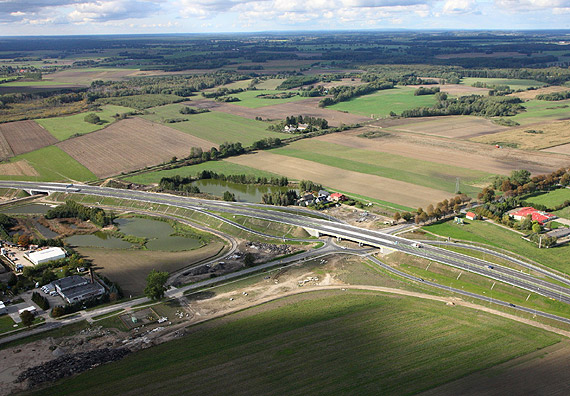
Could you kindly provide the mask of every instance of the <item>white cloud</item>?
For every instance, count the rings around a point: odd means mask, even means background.
[[[477,5],[474,0],[447,0],[443,7],[443,14],[463,14],[472,13],[477,11]]]

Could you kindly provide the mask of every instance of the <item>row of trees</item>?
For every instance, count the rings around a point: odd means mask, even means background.
[[[375,81],[364,85],[354,86],[341,86],[330,88],[328,93],[333,96],[324,98],[319,102],[319,107],[325,107],[360,96],[375,92],[379,90],[391,89],[395,86],[392,82],[382,81]]]
[[[433,95],[439,92],[440,92],[440,87],[433,87],[429,88],[425,87],[419,87],[414,91],[414,95],[416,96],[429,95]]]
[[[448,98],[447,95],[441,95],[435,98],[439,100],[431,107],[420,107],[412,109],[404,110],[401,115],[403,117],[426,117],[448,115],[476,115],[488,117],[499,116],[512,116],[524,110],[521,99],[517,97],[485,97],[477,95],[466,96],[458,98]]]
[[[562,92],[556,92],[545,94],[540,94],[536,96],[536,99],[540,100],[549,101],[558,101],[568,99],[570,98],[570,90]]]
[[[396,212],[393,217],[396,222],[403,218],[406,221],[414,220],[416,224],[423,223],[432,220],[436,221],[448,215],[455,213],[459,213],[463,205],[471,201],[471,198],[464,194],[461,194],[449,199],[445,199],[435,205],[429,204],[425,210],[421,206],[414,212]]]
[[[49,210],[45,215],[45,219],[64,218],[77,218],[83,221],[89,220],[95,224],[102,227],[111,224],[115,216],[111,213],[106,213],[103,209],[96,207],[88,207],[80,204],[73,200],[67,200],[65,203]]]
[[[289,190],[285,192],[266,193],[262,195],[262,203],[270,205],[284,206],[293,205],[296,203],[299,198],[297,191],[293,190]]]

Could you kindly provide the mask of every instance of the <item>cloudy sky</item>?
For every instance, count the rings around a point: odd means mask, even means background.
[[[0,0],[0,36],[15,35],[164,33],[242,32],[277,30],[392,29],[396,28],[419,29],[570,29],[570,0],[320,0]]]

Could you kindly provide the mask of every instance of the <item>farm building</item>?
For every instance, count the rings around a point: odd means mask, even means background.
[[[95,297],[97,297],[105,293],[105,288],[95,281],[91,282],[87,279],[77,275],[70,276],[60,279],[53,282],[56,291],[63,299],[69,303],[73,303]]]
[[[467,212],[465,217],[469,220],[476,220],[478,219],[478,215],[472,212]]]
[[[66,251],[59,247],[53,247],[46,249],[42,250],[25,254],[25,257],[35,265],[44,263],[55,260],[61,259],[66,257]]]
[[[338,193],[333,193],[329,195],[329,200],[337,202],[346,200],[346,198],[344,194]]]
[[[537,221],[541,225],[558,217],[546,212],[540,211],[532,207],[524,207],[510,214],[516,220],[521,221],[525,219],[529,214],[533,221]]]

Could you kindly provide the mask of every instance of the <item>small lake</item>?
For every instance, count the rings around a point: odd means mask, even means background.
[[[147,238],[146,246],[148,250],[159,251],[179,251],[190,250],[201,246],[201,241],[197,238],[189,238],[171,235],[176,231],[166,222],[156,220],[140,218],[121,218],[114,221],[118,226],[120,232],[129,235]],[[66,238],[66,242],[73,246],[84,247],[98,247],[112,249],[129,249],[132,245],[127,242],[103,232],[97,232],[90,235],[78,235]]]
[[[25,205],[0,207],[0,213],[11,214],[39,214],[43,215],[47,213],[52,207],[48,205],[36,204],[23,204]]]
[[[199,188],[201,192],[208,193],[219,197],[223,197],[224,192],[228,191],[234,194],[238,202],[260,203],[262,199],[262,194],[281,191],[288,191],[287,187],[270,186],[232,183],[225,181],[213,179],[203,179],[192,183]]]

